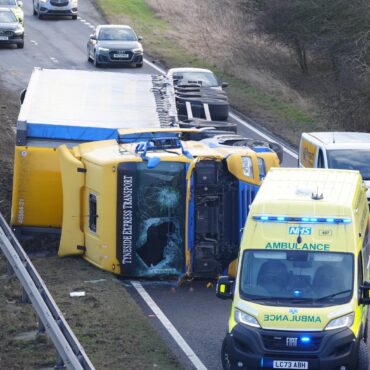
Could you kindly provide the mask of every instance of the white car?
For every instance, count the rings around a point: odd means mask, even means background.
[[[227,87],[228,83],[224,82],[220,82],[211,70],[199,68],[175,68],[169,69],[167,73],[167,77],[172,80],[175,86],[188,85],[198,85],[201,87],[209,87],[213,89],[221,90]]]
[[[71,16],[76,21],[78,14],[78,0],[33,0],[33,15],[37,15],[40,20],[44,15],[58,16]]]

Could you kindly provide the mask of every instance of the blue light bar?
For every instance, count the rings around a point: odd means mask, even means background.
[[[309,343],[311,342],[311,338],[307,336],[302,336],[300,339],[302,343]]]
[[[301,223],[320,224],[324,223],[331,224],[348,224],[352,222],[351,218],[342,218],[326,217],[322,218],[312,217],[297,217],[281,216],[261,215],[253,216],[254,221],[267,222],[292,223]]]

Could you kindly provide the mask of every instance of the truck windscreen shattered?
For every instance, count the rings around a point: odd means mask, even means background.
[[[149,169],[146,162],[128,162],[119,164],[118,171],[117,216],[117,257],[121,265],[123,276],[141,276],[178,275],[183,272],[185,261],[184,251],[186,189],[186,163],[168,162],[160,162],[157,167]]]

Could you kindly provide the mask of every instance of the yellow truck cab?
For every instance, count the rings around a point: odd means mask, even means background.
[[[218,297],[233,300],[227,333],[222,346],[222,361],[224,369],[319,369],[332,370],[368,369],[367,329],[369,296],[369,214],[366,195],[366,188],[358,171],[318,169],[282,169],[274,168],[269,171],[251,207],[242,238],[236,280],[226,276],[219,279],[216,292]]]

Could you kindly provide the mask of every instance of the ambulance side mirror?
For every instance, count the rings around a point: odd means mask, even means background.
[[[226,300],[227,299],[231,299],[233,298],[234,284],[235,281],[228,276],[221,276],[218,280],[216,288],[216,295],[218,298]]]
[[[370,305],[370,282],[366,281],[365,281],[363,285],[360,287],[361,295],[360,299],[360,303],[366,305]]]

